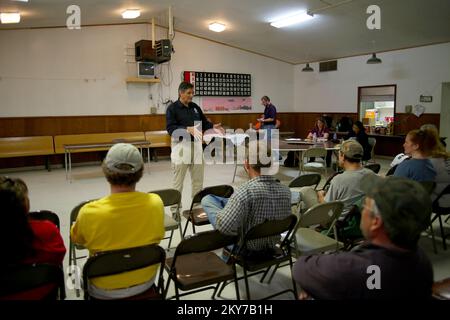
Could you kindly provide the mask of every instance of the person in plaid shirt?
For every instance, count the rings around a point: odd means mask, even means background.
[[[222,233],[229,235],[237,235],[241,236],[246,233],[249,229],[268,220],[282,220],[291,214],[291,193],[289,188],[281,184],[275,177],[261,174],[261,169],[270,167],[272,163],[262,164],[259,157],[254,165],[249,162],[249,152],[247,151],[244,163],[244,167],[249,176],[250,180],[243,184],[229,199],[211,195],[204,197],[202,201],[202,205],[208,217],[211,224]],[[254,252],[271,251],[280,239],[280,237],[269,238],[252,240],[248,245],[247,249]],[[273,159],[271,153],[263,142],[251,141],[247,150],[254,150],[266,148],[269,159]]]

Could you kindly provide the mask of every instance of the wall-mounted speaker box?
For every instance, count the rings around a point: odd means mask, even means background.
[[[155,44],[155,48],[152,48],[152,40],[141,40],[135,43],[135,60],[138,61],[154,62],[158,63],[162,63],[170,60],[172,51],[171,41],[168,39],[161,40],[157,40]]]
[[[323,62],[319,63],[319,72],[337,71],[337,60],[334,60],[332,61]]]

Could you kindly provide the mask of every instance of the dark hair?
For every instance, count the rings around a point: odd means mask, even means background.
[[[270,98],[269,97],[265,95],[266,96],[264,96],[260,99],[263,100],[270,102]]]
[[[188,82],[181,82],[178,88],[178,92],[181,93],[179,92],[184,92],[189,89],[193,89],[194,88],[193,84],[192,84]]]
[[[127,174],[114,172],[107,168],[105,164],[103,162],[102,168],[105,176],[107,180],[111,185],[126,186],[130,186],[134,185],[142,178],[143,174],[143,167],[139,170],[133,173]],[[117,167],[119,168],[117,169],[127,169],[121,166],[129,166],[125,164]]]
[[[325,118],[321,117],[317,119],[316,122],[315,126],[318,127],[317,125],[317,121],[319,121],[323,123],[324,124],[324,128],[328,128],[327,121],[326,122]]]
[[[407,134],[410,138],[413,143],[418,145],[421,152],[425,155],[430,156],[439,148],[440,142],[436,135],[428,129],[424,130],[417,129],[411,131]]]
[[[365,133],[365,129],[363,123],[361,121],[357,121],[352,125],[355,125],[360,131],[361,132]]]
[[[8,262],[12,264],[21,262],[34,253],[32,246],[34,235],[28,220],[28,189],[25,183],[20,179],[13,179],[6,177],[0,177],[0,201],[2,205],[2,229],[0,233],[0,242],[5,244],[2,253],[7,258]]]

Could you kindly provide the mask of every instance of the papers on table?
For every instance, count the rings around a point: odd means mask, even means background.
[[[228,134],[224,135],[220,134],[210,134],[204,135],[204,140],[206,143],[210,143],[213,138],[218,138],[230,140],[234,145],[240,145],[244,143],[246,138],[250,138],[248,134],[235,133],[237,134]]]

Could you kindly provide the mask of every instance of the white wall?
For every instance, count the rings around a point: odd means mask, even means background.
[[[433,96],[433,103],[420,103],[426,107],[426,113],[440,113],[442,83],[450,81],[450,43],[376,54],[382,60],[382,64],[372,65],[365,64],[369,56],[362,56],[342,59],[338,59],[338,71],[319,73],[318,62],[310,65],[316,70],[312,73],[300,72],[304,65],[298,65],[294,67],[294,110],[298,112],[357,112],[357,104],[358,86],[369,86],[374,85],[397,84],[397,112],[404,112],[405,105],[414,105],[419,104],[419,98],[420,94]]]
[[[158,113],[165,113],[165,107],[161,101],[177,98],[177,88],[180,81],[182,71],[200,71],[250,73],[252,77],[252,94],[254,111],[263,111],[258,101],[262,95],[269,95],[280,111],[293,111],[293,69],[292,65],[177,32],[173,45],[176,51],[170,64],[171,74],[167,65],[162,66],[162,75],[165,85],[125,84],[126,76],[135,76],[136,71],[135,64],[125,63],[126,59],[133,60],[133,56],[126,57],[126,53],[134,54],[134,42],[143,39],[150,39],[151,31],[149,25],[127,25],[122,26],[87,27],[72,31],[63,28],[57,29],[47,29],[0,31],[0,117],[49,116],[137,114],[149,114],[150,106],[159,106]],[[164,37],[165,29],[158,29],[158,38]],[[148,99],[151,93],[154,100]]]

